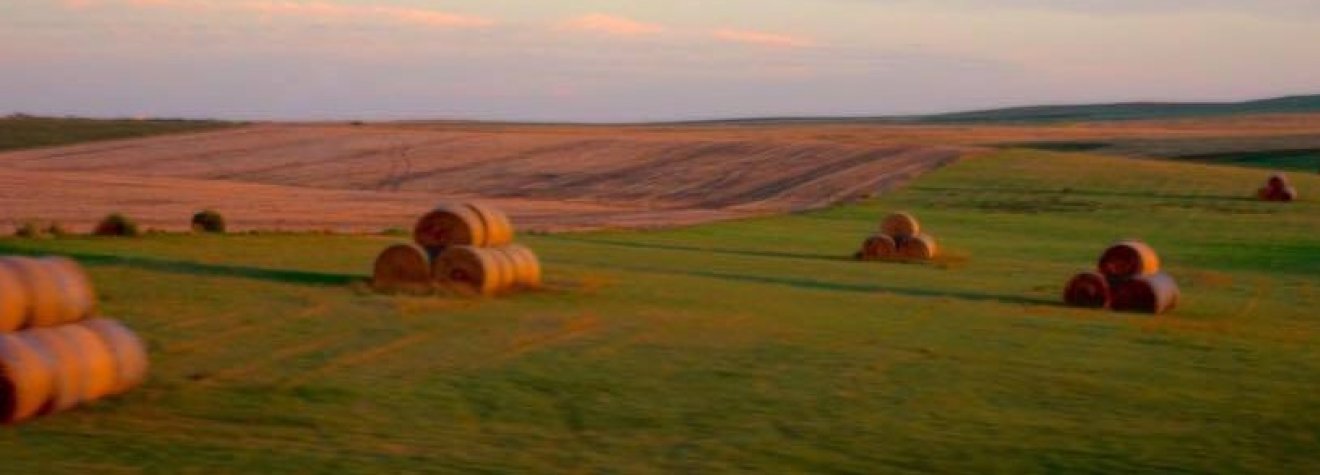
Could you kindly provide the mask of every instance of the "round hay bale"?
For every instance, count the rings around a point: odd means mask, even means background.
[[[513,244],[505,247],[506,252],[512,256],[517,264],[518,285],[528,288],[539,288],[542,284],[542,267],[536,254],[530,249],[521,245]]]
[[[83,381],[81,385],[82,391],[78,399],[84,403],[94,401],[112,393],[118,382],[118,376],[114,353],[97,334],[80,325],[72,324],[51,328],[78,350],[76,353],[81,360]]]
[[[148,356],[145,345],[137,335],[118,321],[104,318],[95,318],[80,323],[80,325],[96,334],[109,349],[114,356],[115,370],[115,383],[109,394],[121,394],[139,385],[145,380],[149,364]]]
[[[480,216],[469,206],[457,204],[443,204],[421,217],[415,225],[413,235],[415,242],[435,255],[448,246],[467,245],[484,246],[486,242],[485,226]]]
[[[919,234],[900,241],[898,248],[900,256],[906,259],[919,260],[929,260],[934,259],[938,252],[937,246],[933,237],[925,234]]]
[[[26,323],[30,304],[27,286],[21,279],[19,274],[6,265],[0,264],[0,332],[10,332],[22,328]]]
[[[496,285],[498,289],[503,290],[512,288],[517,284],[518,274],[517,264],[515,260],[500,248],[487,248],[482,250],[489,255],[495,265],[495,269],[498,273]]]
[[[1143,275],[1113,283],[1113,296],[1112,305],[1115,310],[1156,314],[1162,314],[1175,308],[1180,301],[1180,291],[1174,279],[1167,274],[1161,273]]]
[[[882,221],[880,232],[893,238],[898,240],[916,235],[920,233],[920,225],[916,218],[907,212],[897,212],[888,216]]]
[[[1292,202],[1298,198],[1297,192],[1295,188],[1291,186],[1286,186],[1276,191],[1276,200],[1284,202]]]
[[[475,203],[469,203],[466,205],[477,214],[483,224],[485,232],[485,240],[479,246],[488,247],[494,247],[506,245],[513,241],[514,231],[512,224],[505,213],[487,205]]]
[[[88,317],[94,311],[95,303],[95,295],[89,278],[81,266],[74,260],[64,257],[53,256],[40,259],[60,283],[63,297],[60,301],[61,322],[68,323],[78,321]]]
[[[81,349],[76,347],[76,343],[67,339],[53,328],[36,328],[15,334],[40,353],[47,357],[53,377],[51,395],[39,411],[39,414],[47,414],[71,409],[79,403],[84,392],[86,361]]]
[[[1153,248],[1143,242],[1132,240],[1124,240],[1111,245],[1101,256],[1098,267],[1101,273],[1111,278],[1128,278],[1137,276],[1154,274],[1160,270],[1160,260]]]
[[[50,399],[54,385],[53,372],[47,356],[35,349],[26,341],[14,335],[8,334],[0,334],[0,423],[8,424],[21,422],[37,415]]]
[[[1064,300],[1067,305],[1089,308],[1109,308],[1112,303],[1112,295],[1108,281],[1105,276],[1097,272],[1084,272],[1076,275],[1068,282],[1064,292]]]
[[[492,295],[502,290],[499,286],[503,279],[501,270],[489,251],[471,246],[453,246],[447,248],[437,256],[433,263],[433,274],[436,280],[444,283],[460,285],[469,288],[482,295]]]
[[[378,255],[373,267],[372,287],[379,291],[421,291],[429,288],[431,280],[431,268],[424,251],[412,245],[406,244],[397,244],[387,248]]]
[[[884,234],[876,234],[866,239],[863,244],[860,253],[860,258],[864,260],[889,259],[899,257],[898,246],[894,238]]]
[[[0,259],[0,264],[5,266],[19,278],[28,296],[28,305],[26,327],[47,327],[63,323],[65,311],[63,305],[64,294],[61,282],[48,266],[38,259],[27,257],[10,257]]]
[[[535,288],[541,286],[541,270],[539,261],[534,252],[522,245],[513,244],[493,249],[506,255],[514,262],[514,285],[527,288]]]
[[[1287,177],[1282,173],[1274,173],[1267,179],[1267,187],[1274,190],[1282,189],[1288,186],[1289,184]]]

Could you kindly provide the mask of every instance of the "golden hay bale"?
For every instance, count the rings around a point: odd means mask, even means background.
[[[96,334],[110,350],[114,357],[115,369],[115,383],[109,394],[121,394],[139,385],[145,380],[149,364],[148,355],[143,341],[132,331],[118,321],[104,318],[95,318],[80,323],[80,325]]]
[[[498,289],[509,289],[515,286],[517,282],[517,265],[515,260],[500,248],[486,248],[482,251],[487,253],[491,258],[496,267],[493,270],[498,272],[496,285]]]
[[[508,256],[514,262],[514,285],[527,288],[536,288],[541,286],[541,266],[535,253],[525,246],[514,244],[493,249]]]
[[[62,284],[47,265],[37,259],[28,257],[0,258],[0,264],[5,266],[18,277],[28,296],[27,327],[43,327],[61,324],[64,317]]]
[[[54,385],[52,368],[46,356],[35,349],[26,341],[14,335],[8,334],[0,334],[0,422],[5,424],[21,422],[35,416],[50,399]]]
[[[881,233],[892,237],[896,240],[909,237],[914,236],[920,233],[920,226],[915,217],[906,212],[897,212],[888,216],[882,221],[880,231]]]
[[[447,248],[437,256],[432,265],[434,278],[441,283],[455,284],[469,288],[483,295],[492,295],[502,290],[500,285],[503,280],[503,271],[493,257],[493,253],[485,249],[469,246],[453,246]]]
[[[898,248],[900,256],[905,259],[918,260],[930,260],[935,258],[938,253],[938,248],[933,237],[925,234],[918,234],[899,241]]]
[[[1098,266],[1101,273],[1111,278],[1126,278],[1154,274],[1160,270],[1160,260],[1153,248],[1143,242],[1135,240],[1124,240],[1111,245],[1101,256]]]
[[[484,246],[487,240],[485,224],[480,216],[469,206],[460,204],[441,204],[436,208],[422,216],[414,226],[413,237],[417,244],[427,249],[433,256],[449,246],[464,245]]]
[[[75,324],[57,326],[51,329],[65,339],[77,350],[76,354],[81,360],[83,382],[81,386],[82,390],[79,400],[84,403],[94,401],[112,393],[118,383],[118,376],[114,353],[97,334],[82,326]]]
[[[421,291],[429,288],[431,280],[431,267],[423,250],[408,244],[397,244],[389,247],[379,254],[374,264],[373,270],[372,287],[379,291]]]
[[[1112,305],[1115,310],[1156,314],[1164,313],[1173,309],[1178,305],[1180,298],[1180,290],[1172,277],[1164,273],[1149,274],[1119,281],[1113,284],[1113,298]]]
[[[8,266],[0,262],[0,332],[8,332],[20,329],[25,325],[30,304],[27,286],[22,280],[19,274]]]
[[[506,245],[512,242],[514,235],[514,230],[512,224],[506,214],[490,206],[476,203],[470,203],[466,205],[477,214],[483,225],[485,232],[485,240],[479,245],[485,247],[494,247]]]
[[[50,364],[53,383],[50,396],[39,412],[40,415],[71,409],[79,403],[84,392],[86,362],[75,342],[69,341],[53,328],[36,328],[15,334],[19,338],[25,341],[31,347],[45,356]]]
[[[1098,272],[1084,272],[1076,275],[1068,282],[1064,292],[1064,300],[1067,305],[1090,308],[1109,308],[1112,302],[1112,295],[1107,278]]]
[[[95,310],[95,295],[89,278],[81,266],[75,261],[65,257],[51,256],[40,259],[60,283],[62,297],[59,304],[61,316],[60,321],[64,323],[76,322],[87,317]]]
[[[858,255],[860,259],[865,260],[888,259],[899,257],[898,246],[894,238],[884,234],[877,234],[867,238],[863,243],[861,250]]]

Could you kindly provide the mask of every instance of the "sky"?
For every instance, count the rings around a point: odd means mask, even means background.
[[[1144,100],[1226,101],[1320,92],[1320,0],[208,0],[0,0],[0,114],[300,120],[466,119],[609,122],[749,117],[890,115],[956,111],[1016,105]]]

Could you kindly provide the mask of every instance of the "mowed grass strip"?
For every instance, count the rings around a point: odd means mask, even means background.
[[[208,120],[156,119],[102,119],[41,117],[21,115],[0,117],[0,151],[71,144],[93,141],[139,137],[164,134],[210,130],[239,125],[235,123]]]
[[[0,240],[0,252],[70,254],[89,266],[107,314],[123,318],[150,343],[154,365],[150,382],[129,395],[4,431],[0,451],[15,470],[172,472],[180,470],[271,473],[417,471],[500,473],[603,471],[630,473],[683,472],[1314,472],[1320,469],[1320,321],[1320,200],[1280,204],[1252,200],[1259,170],[1045,152],[1008,151],[950,166],[880,200],[818,212],[661,231],[519,236],[542,257],[548,290],[493,300],[375,296],[361,282],[387,237],[302,235],[152,236],[140,239]],[[1060,293],[1069,275],[1090,268],[1108,243],[1138,237],[1153,245],[1183,288],[1183,307],[1156,318],[1062,307]],[[853,263],[847,256],[894,210],[911,210],[939,240],[948,257],[932,264]],[[1298,189],[1320,189],[1320,178],[1296,175]]]

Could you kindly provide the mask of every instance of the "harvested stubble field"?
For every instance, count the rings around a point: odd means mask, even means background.
[[[380,296],[361,285],[375,254],[389,239],[365,236],[285,235],[161,235],[138,239],[0,240],[0,252],[70,254],[89,266],[109,314],[122,318],[150,342],[153,378],[134,394],[1,432],[0,453],[10,470],[46,473],[211,471],[261,473],[453,472],[472,473],[616,472],[1059,473],[1208,472],[1313,473],[1320,471],[1320,319],[1320,202],[1264,203],[1249,198],[1259,170],[1075,154],[1005,151],[958,162],[878,199],[827,210],[653,232],[620,231],[519,237],[543,259],[549,290],[495,300]],[[1166,267],[1182,283],[1184,306],[1164,317],[1118,315],[1061,306],[1061,281],[1094,263],[1096,248],[1131,236],[1158,246]],[[853,263],[847,256],[885,213],[909,209],[939,233],[947,255],[933,265]],[[1299,189],[1320,188],[1320,176],[1296,176]]]
[[[1124,154],[1171,156],[1229,153],[1314,143],[1320,135],[1320,115],[1267,116],[1020,126],[901,125],[878,123],[585,126],[458,123],[320,124],[257,124],[196,133],[109,141],[0,153],[0,205],[11,219],[35,218],[58,221],[74,229],[87,229],[100,217],[119,210],[156,229],[186,230],[187,217],[200,208],[225,210],[234,229],[375,231],[405,223],[437,201],[482,199],[510,212],[523,229],[551,231],[672,226],[817,209],[858,200],[911,181],[926,172],[1005,143],[1090,144]]]

